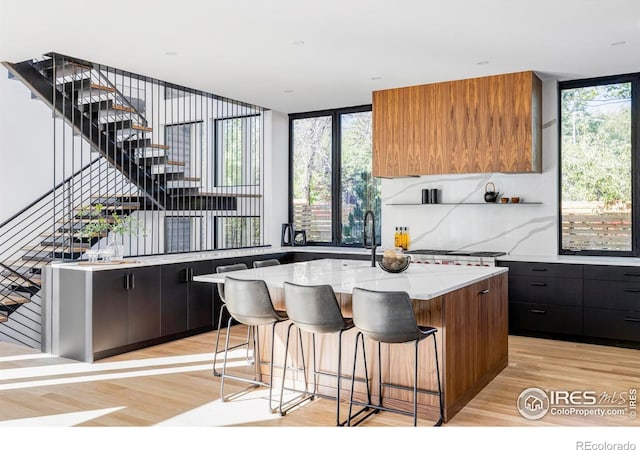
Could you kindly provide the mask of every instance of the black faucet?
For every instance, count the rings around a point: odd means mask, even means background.
[[[371,234],[372,240],[370,248],[371,248],[371,266],[374,267],[376,266],[376,240],[375,231],[376,229],[374,212],[371,210],[367,210],[364,217],[363,232],[363,248],[369,248],[367,244],[367,225],[369,217],[371,218]]]

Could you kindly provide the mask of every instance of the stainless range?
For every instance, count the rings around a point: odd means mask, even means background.
[[[476,252],[466,251],[438,250],[426,249],[408,250],[404,253],[411,255],[411,261],[415,263],[454,265],[481,266],[495,266],[495,262],[497,257],[505,255],[505,252],[498,252],[480,251]]]

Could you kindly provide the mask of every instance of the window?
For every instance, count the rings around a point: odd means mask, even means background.
[[[380,182],[372,177],[372,145],[371,106],[359,107],[290,115],[290,155],[291,159],[290,190],[290,217],[296,230],[305,230],[308,244],[362,246],[363,217],[369,208],[375,212],[377,242],[380,242]]]
[[[174,124],[165,126],[165,143],[170,147],[167,151],[167,170],[172,171],[183,172],[186,177],[198,177],[200,174],[198,169],[203,156],[203,149],[202,122],[191,122],[193,123]]]
[[[261,220],[259,216],[254,216],[246,217],[217,217],[217,236],[218,248],[223,249],[251,247],[261,245]]]
[[[170,216],[165,218],[165,253],[177,253],[182,252],[197,251],[202,249],[201,221],[201,217],[192,217]]]
[[[245,117],[220,119],[215,121],[216,138],[217,174],[218,186],[243,186],[260,184],[260,145],[261,140],[260,131],[260,116],[253,115]]]
[[[569,254],[578,253],[588,255],[637,255],[639,250],[635,240],[639,221],[636,216],[639,212],[634,206],[635,187],[640,177],[635,154],[638,149],[637,136],[634,131],[638,121],[637,87],[640,78],[637,74],[586,80],[559,83],[560,112],[560,253]]]

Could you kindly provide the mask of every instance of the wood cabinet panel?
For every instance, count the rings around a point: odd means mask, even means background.
[[[373,92],[373,119],[374,175],[384,177],[408,176],[447,173],[507,172],[541,172],[540,145],[541,123],[541,82],[532,71],[516,73],[379,91]]]

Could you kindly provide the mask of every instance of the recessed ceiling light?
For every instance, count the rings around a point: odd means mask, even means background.
[[[177,54],[177,52],[175,51],[166,51],[164,54],[167,56],[176,56]]]
[[[374,81],[382,79],[382,77],[380,76],[374,76],[369,79]]]
[[[617,46],[626,44],[626,41],[618,41],[611,43],[611,46]]]
[[[485,65],[489,64],[489,61],[481,61],[477,62],[477,65]]]
[[[290,89],[287,89],[282,92],[284,93],[293,93],[294,91]]]
[[[297,40],[292,42],[292,45],[297,46],[304,45],[305,42],[302,40]]]

